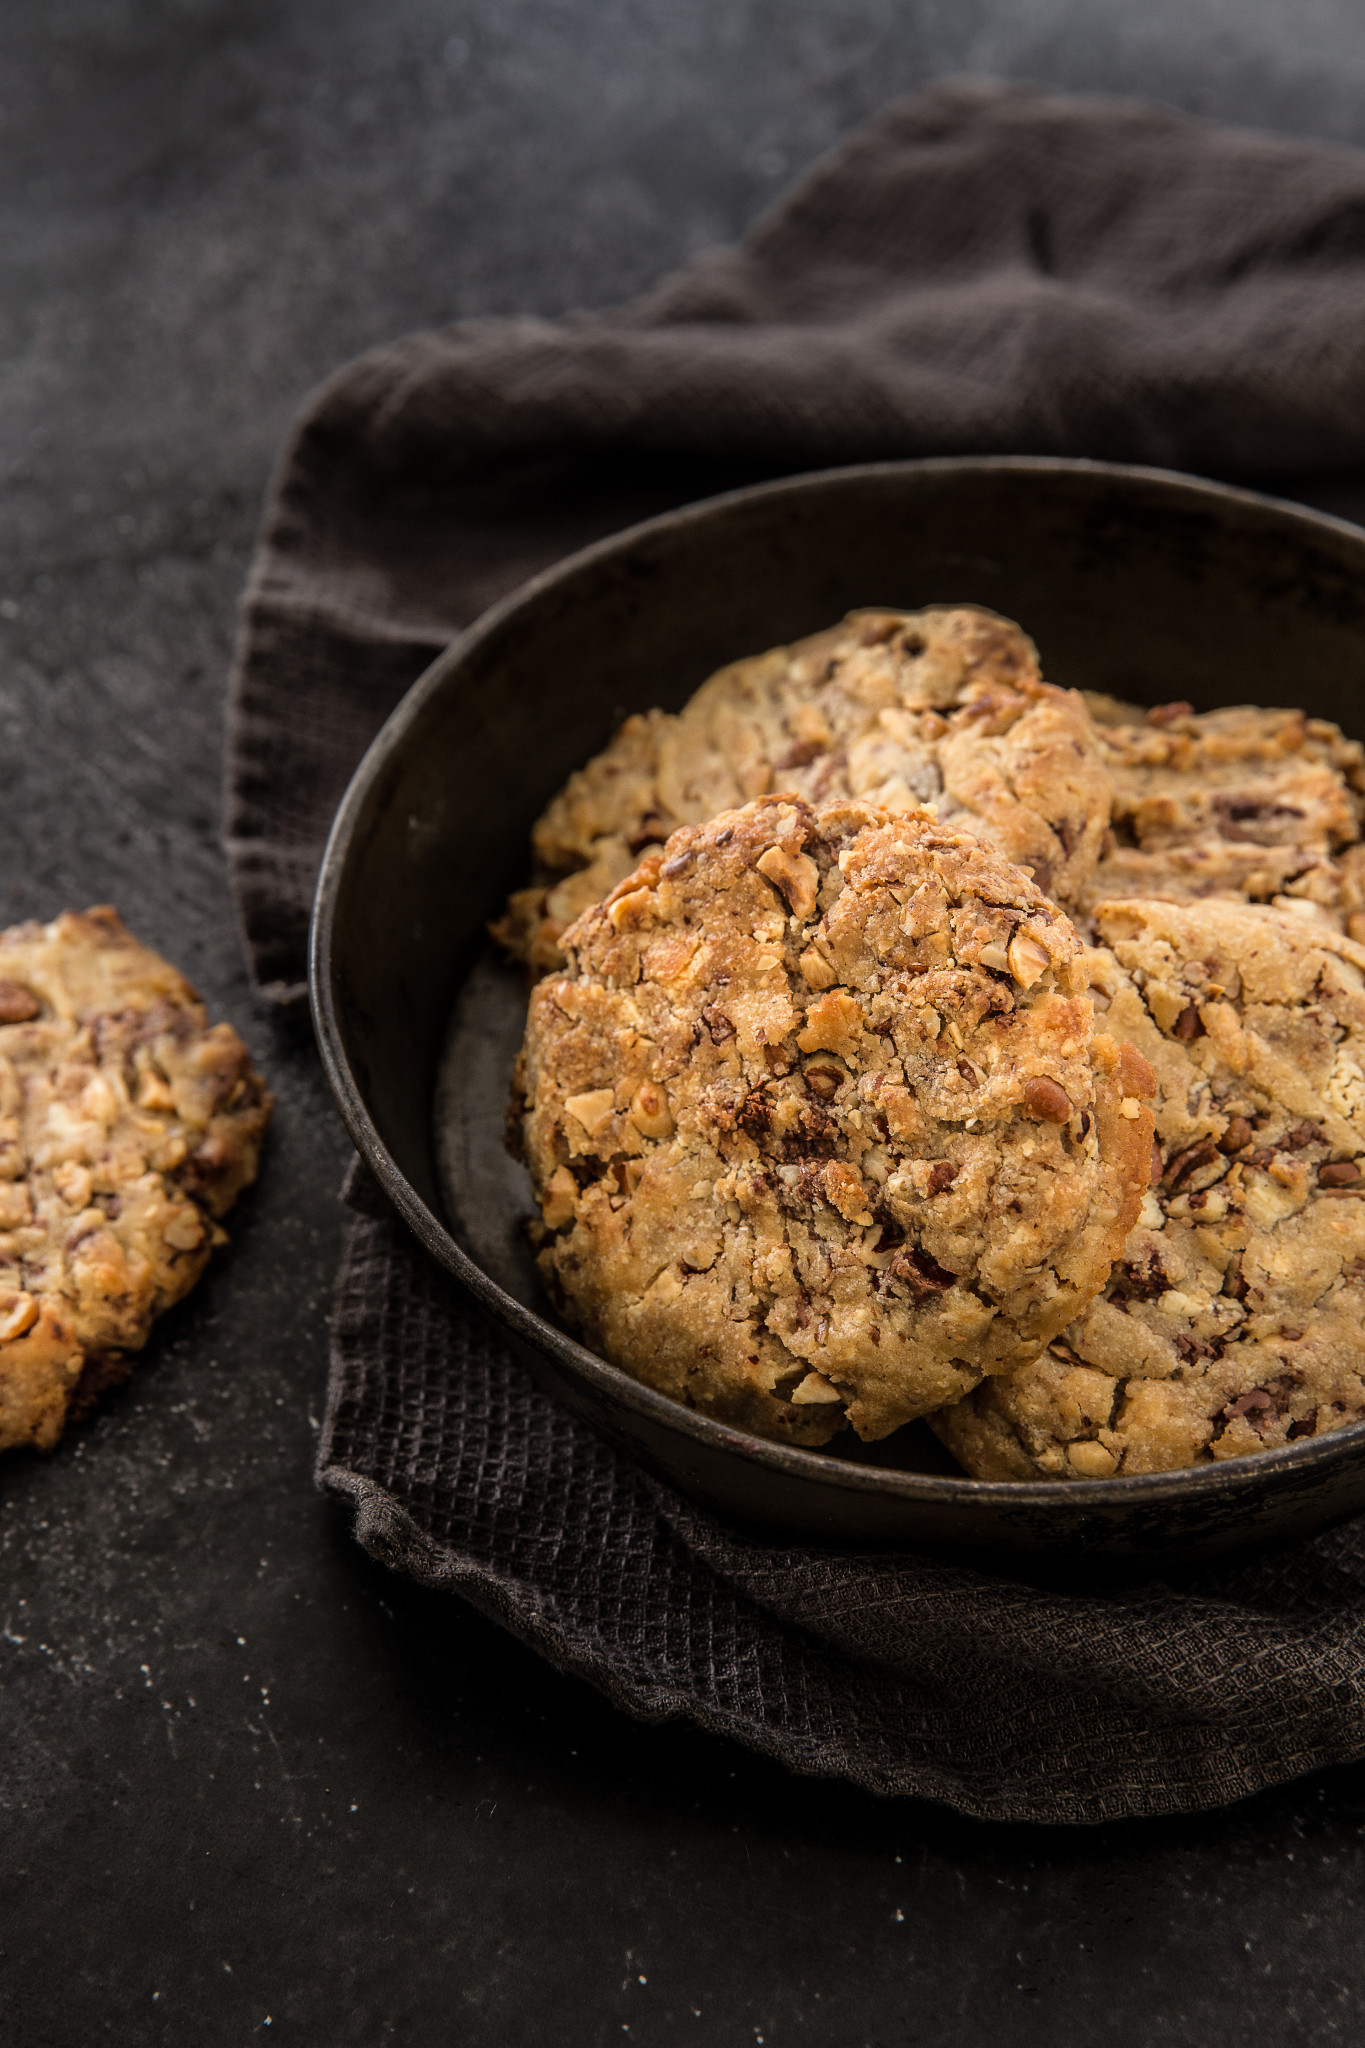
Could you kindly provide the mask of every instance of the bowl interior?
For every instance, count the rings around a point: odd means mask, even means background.
[[[484,924],[525,877],[529,827],[547,799],[632,709],[675,708],[721,663],[821,628],[855,606],[982,603],[1017,619],[1037,642],[1049,679],[1150,703],[1186,697],[1200,709],[1241,702],[1298,706],[1358,731],[1365,722],[1365,533],[1324,516],[1181,477],[1104,465],[1016,459],[879,465],[758,487],[648,523],[549,572],[489,614],[426,672],[372,748],[342,807],[324,867],[315,926],[315,989],[325,1059],[351,1132],[414,1229],[526,1343],[545,1343],[544,1303],[519,1235],[528,1187],[501,1147],[506,1086],[525,1008],[520,978],[489,953]],[[925,1430],[854,1456],[939,1474],[953,1470]]]

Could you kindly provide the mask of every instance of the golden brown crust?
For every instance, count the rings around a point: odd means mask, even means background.
[[[1017,626],[979,607],[932,606],[916,613],[859,611],[826,632],[729,666],[707,680],[677,716],[656,711],[628,719],[608,748],[572,777],[534,828],[534,856],[543,880],[513,897],[496,933],[539,972],[560,964],[559,938],[564,928],[626,875],[648,843],[775,789],[795,791],[815,803],[852,795],[900,811],[933,801],[944,824],[972,830],[1011,860],[1030,868],[1038,885],[1064,905],[1079,898],[1098,857],[1109,814],[1110,790],[1094,727],[1079,696],[1042,682],[1034,648]]]
[[[70,1409],[123,1376],[122,1359],[145,1344],[154,1317],[189,1291],[222,1234],[215,1223],[255,1174],[272,1101],[240,1041],[227,1025],[209,1026],[204,1008],[181,974],[132,938],[114,911],[103,908],[0,932],[0,1030],[0,1448],[55,1445]]]
[[[976,1477],[1105,1476],[1170,1469],[1253,1452],[1365,1418],[1365,949],[1310,918],[1272,908],[1214,902],[1191,908],[1150,900],[1100,905],[1097,922],[1109,948],[1092,955],[1092,975],[1109,1030],[1136,1044],[1158,1076],[1156,1118],[1163,1170],[1104,1292],[1044,1357],[932,1419],[936,1432]]]
[[[605,1356],[675,1398],[760,1434],[818,1445],[848,1422],[870,1439],[1031,1356],[1093,1299],[1124,1240],[1150,1166],[1151,1118],[1138,1097],[1151,1078],[1133,1052],[1096,1035],[1075,931],[1019,868],[921,809],[895,814],[856,800],[813,806],[779,794],[679,831],[564,936],[570,967],[534,990],[519,1081],[521,1140],[543,1215],[541,1269],[560,1306]]]

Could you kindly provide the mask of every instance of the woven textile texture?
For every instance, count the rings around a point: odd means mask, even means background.
[[[683,1715],[806,1772],[843,1776],[877,1793],[922,1795],[979,1818],[1079,1823],[1214,1807],[1326,1763],[1365,1756],[1365,1524],[1355,1523],[1248,1564],[1206,1570],[1184,1582],[1083,1593],[1051,1591],[926,1558],[779,1544],[732,1531],[648,1479],[539,1391],[455,1286],[417,1248],[363,1168],[348,1183],[354,1218],[339,1288],[329,1400],[317,1470],[324,1488],[354,1503],[359,1540],[390,1567],[462,1595],[562,1669],[588,1679],[618,1705],[650,1721]]]
[[[738,481],[842,461],[940,452],[1048,452],[1149,460],[1242,477],[1365,465],[1365,155],[1206,127],[1162,111],[962,84],[890,108],[834,154],[737,249],[703,258],[633,308],[566,319],[474,323],[393,343],[341,371],[306,409],[271,490],[232,688],[228,824],[234,883],[258,987],[281,1003],[299,999],[312,880],[333,808],[358,757],[402,692],[454,633],[531,571],[634,519]],[[1365,1523],[1179,1583],[1061,1593],[922,1558],[785,1546],[727,1529],[646,1479],[541,1394],[355,1172],[319,1481],[354,1504],[359,1540],[396,1569],[460,1593],[548,1657],[644,1718],[687,1716],[804,1770],[937,1800],[979,1817],[1074,1822],[1211,1807],[1328,1762],[1365,1757]]]

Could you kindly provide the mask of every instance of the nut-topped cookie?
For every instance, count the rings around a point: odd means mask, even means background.
[[[1365,948],[1314,920],[1271,907],[1212,902],[1191,906],[1136,900],[1102,905],[1096,917],[1105,948],[1091,956],[1092,983],[1105,1025],[1136,1045],[1155,1070],[1160,1174],[1103,1294],[1039,1360],[932,1419],[934,1428],[970,1474],[984,1478],[1099,1477],[1173,1469],[1265,1449],[1365,1418]]]
[[[778,794],[681,830],[564,935],[569,967],[533,990],[513,1120],[541,1207],[540,1268],[561,1310],[608,1359],[684,1403],[765,1436],[819,1445],[848,1423],[870,1440],[1032,1357],[1095,1297],[1135,1218],[1151,1165],[1150,1073],[1134,1050],[1095,1030],[1083,950],[1070,923],[1018,867],[920,807],[897,814],[854,800],[817,806]]]
[[[1284,899],[1320,909],[1352,935],[1365,937],[1365,856],[1359,844],[1365,793],[1365,751],[1327,721],[1310,719],[1301,712],[1240,706],[1196,715],[1188,704],[1161,705],[1143,715],[1133,708],[1089,698],[1115,794],[1112,826],[1103,857],[1083,890],[1085,908],[1113,898],[1158,896],[1183,902],[1220,894],[1264,903]]]
[[[231,1027],[209,1025],[204,1007],[182,975],[132,937],[113,910],[99,909],[0,932],[0,1449],[23,1444],[52,1448],[71,1409],[128,1373],[129,1355],[145,1345],[154,1317],[190,1290],[223,1234],[216,1223],[255,1175],[272,1099]]]
[[[540,972],[560,962],[559,937],[568,923],[630,872],[643,850],[685,823],[698,822],[775,789],[795,791],[814,803],[853,795],[898,811],[934,801],[942,821],[973,832],[1031,872],[1039,887],[1064,906],[1077,900],[1088,882],[1109,820],[1110,788],[1094,726],[1079,696],[1043,682],[1034,646],[1017,626],[979,607],[934,605],[918,612],[858,611],[829,631],[726,667],[706,681],[678,715],[655,711],[628,719],[608,747],[571,778],[533,829],[534,858],[543,881],[513,897],[497,936]]]

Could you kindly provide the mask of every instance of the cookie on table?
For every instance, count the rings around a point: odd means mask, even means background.
[[[1186,902],[1220,894],[1257,902],[1298,901],[1310,916],[1315,907],[1356,937],[1365,937],[1365,854],[1359,846],[1365,797],[1365,751],[1327,721],[1306,718],[1302,712],[1241,706],[1197,715],[1185,704],[1159,706],[1147,713],[1091,695],[1087,700],[1114,788],[1111,838],[1085,890],[1085,908],[1109,898],[1154,896]]]
[[[817,806],[775,795],[679,831],[564,935],[569,967],[533,990],[513,1117],[541,1210],[539,1265],[559,1309],[607,1359],[687,1405],[764,1436],[815,1446],[848,1424],[871,1440],[1033,1356],[1097,1294],[1137,1213],[1151,1164],[1150,1074],[1134,1050],[1095,1030],[1083,950],[1069,921],[1019,868],[920,807],[897,814],[852,799]]]
[[[1268,1448],[1365,1419],[1365,948],[1324,925],[1272,907],[1213,902],[1192,906],[1137,901],[1101,905],[1096,918],[1105,947],[1092,955],[1092,982],[1107,1030],[1135,1043],[1155,1072],[1160,1176],[1102,1295],[1039,1360],[932,1419],[936,1432],[972,1476],[983,1478],[1099,1477],[1176,1469]]]
[[[52,1448],[73,1408],[78,1414],[100,1389],[123,1379],[158,1314],[189,1291],[223,1236],[217,1222],[255,1175],[272,1100],[240,1040],[227,1024],[211,1026],[194,990],[176,970],[135,940],[110,908],[0,932],[0,1449],[23,1445]]]
[[[704,683],[678,715],[654,711],[628,719],[608,747],[571,778],[535,826],[532,851],[543,881],[513,897],[496,935],[539,972],[560,963],[559,938],[565,927],[629,873],[643,850],[677,829],[772,791],[793,791],[816,803],[854,795],[899,811],[933,801],[943,822],[971,830],[1015,862],[1029,867],[1038,886],[1064,906],[1077,900],[1090,878],[1109,818],[1110,790],[1095,729],[1079,696],[1044,683],[1033,645],[1016,625],[978,607],[932,606],[917,612],[857,611],[831,630],[724,668]]]

